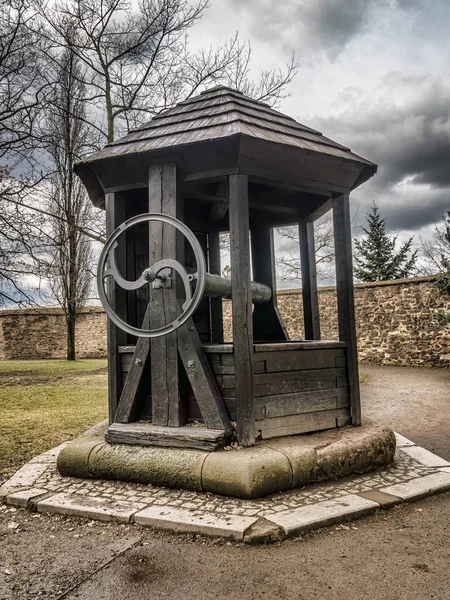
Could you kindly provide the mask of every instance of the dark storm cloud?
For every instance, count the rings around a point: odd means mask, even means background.
[[[376,9],[401,9],[406,10],[417,6],[422,0],[274,0],[230,0],[241,13],[248,15],[248,22],[253,36],[265,40],[270,39],[296,50],[300,60],[311,52],[316,56],[322,54],[333,60],[353,38],[364,31]]]
[[[368,190],[361,189],[360,193],[355,193],[355,199],[359,201],[360,206],[359,223],[363,222],[366,211],[374,201],[380,209],[387,223],[388,229],[395,232],[407,230],[411,231],[418,230],[428,225],[432,225],[441,221],[443,214],[450,210],[450,188],[435,189],[412,184],[406,185],[404,190],[395,187],[382,190],[376,190],[372,193]]]
[[[355,194],[358,199],[362,198],[365,204],[375,202],[381,207],[391,229],[414,228],[437,221],[445,210],[450,210],[450,81],[443,78],[423,77],[407,77],[397,73],[391,73],[384,78],[378,90],[369,96],[363,96],[356,90],[345,93],[342,98],[346,108],[331,117],[315,119],[313,123],[327,135],[350,146],[352,150],[379,164],[378,175]]]

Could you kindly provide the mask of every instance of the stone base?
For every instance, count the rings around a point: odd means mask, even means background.
[[[395,435],[390,429],[375,424],[358,427],[349,427],[312,434],[278,438],[258,443],[255,447],[211,452],[189,449],[131,446],[105,443],[103,430],[92,432],[73,441],[60,452],[57,461],[58,471],[64,476],[121,480],[174,488],[208,492],[241,498],[256,498],[302,486],[355,473],[363,473],[392,463],[395,451]]]

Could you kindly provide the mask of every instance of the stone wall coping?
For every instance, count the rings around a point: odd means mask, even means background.
[[[59,307],[32,307],[34,308],[10,309],[0,310],[0,318],[7,316],[18,316],[41,315],[45,316],[50,315],[59,315],[63,314],[63,310]],[[79,314],[105,313],[103,307],[88,306],[80,309]]]
[[[354,289],[360,289],[391,286],[406,285],[416,285],[428,282],[434,282],[438,279],[439,275],[430,275],[411,278],[406,278],[394,280],[372,282],[358,283],[354,285]],[[277,295],[295,295],[301,293],[302,288],[291,288],[289,289],[283,289],[277,290]],[[318,288],[318,292],[321,293],[336,290],[335,286],[322,286]]]

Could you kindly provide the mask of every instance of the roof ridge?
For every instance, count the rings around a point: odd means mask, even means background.
[[[216,92],[220,90],[226,90],[234,92],[240,94],[244,96],[244,93],[238,89],[223,85],[218,85],[213,87],[202,91],[199,95],[205,95],[207,94]]]
[[[296,120],[291,117],[280,112],[270,106],[270,105],[259,100],[254,99],[246,95],[239,91],[234,90],[225,86],[223,86],[215,91],[214,93],[208,94],[206,89],[205,92],[206,98],[202,96],[203,92],[197,95],[182,101],[176,104],[176,106],[184,105],[207,100],[209,95],[210,97],[218,96],[223,96],[227,94],[232,95],[236,95],[238,99],[245,101],[280,115],[286,118]],[[225,92],[223,93],[217,93],[219,92]]]

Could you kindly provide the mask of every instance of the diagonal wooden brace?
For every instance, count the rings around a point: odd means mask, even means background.
[[[178,340],[178,350],[194,393],[194,394],[207,428],[229,430],[231,426],[224,402],[207,358],[204,352],[200,337],[191,318],[185,324],[177,330]]]

